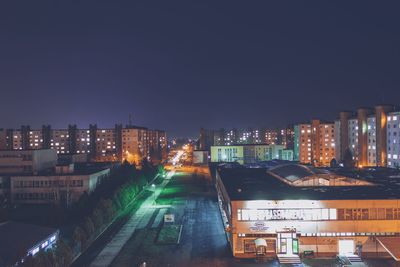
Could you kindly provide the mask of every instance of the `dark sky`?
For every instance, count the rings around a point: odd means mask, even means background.
[[[36,127],[48,122],[55,127],[65,127],[69,123],[75,123],[82,127],[95,122],[101,127],[113,126],[117,122],[127,123],[129,113],[133,114],[133,123],[155,128],[167,129],[170,136],[196,136],[200,126],[211,128],[259,126],[276,127],[312,118],[334,119],[340,110],[385,103],[400,104],[400,1],[165,1],[119,1],[29,0],[25,1],[0,1],[0,127],[19,127],[22,123]]]

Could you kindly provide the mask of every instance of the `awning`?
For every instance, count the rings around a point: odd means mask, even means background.
[[[267,243],[265,239],[261,238],[257,238],[259,239],[255,239],[254,242],[256,246],[256,247],[263,246],[267,247]]]
[[[396,261],[400,261],[400,237],[377,237],[378,242],[382,245],[385,249]]]

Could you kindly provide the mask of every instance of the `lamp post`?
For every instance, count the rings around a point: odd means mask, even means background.
[[[154,200],[153,198],[154,202],[155,204],[156,198],[156,194],[155,196],[156,190],[155,191],[155,186],[154,182],[151,186],[151,187],[153,190],[153,196]]]

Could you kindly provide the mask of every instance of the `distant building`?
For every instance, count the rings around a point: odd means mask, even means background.
[[[396,168],[400,168],[400,112],[393,112],[388,114],[387,119],[387,163],[388,167]]]
[[[260,144],[283,145],[285,148],[293,150],[294,146],[294,128],[290,126],[284,129],[273,129],[259,128],[237,129],[236,128],[228,130],[222,128],[218,130],[207,130],[203,128],[200,129],[200,134],[199,138],[198,145],[199,150],[209,150],[211,146],[217,146],[239,144],[243,145]]]
[[[318,166],[329,166],[332,159],[335,159],[335,124],[328,122],[323,122],[319,120],[312,120],[312,122],[308,124],[299,124],[295,126],[294,135],[295,133],[295,152],[299,154],[294,157],[304,164],[312,164]]]
[[[40,251],[44,251],[52,247],[57,242],[59,235],[59,231],[56,229],[14,222],[6,222],[0,223],[0,241],[1,247],[0,252],[1,266],[18,266],[27,256],[35,256]]]
[[[209,153],[207,150],[194,150],[193,153],[193,164],[206,164],[208,163],[208,159]]]
[[[167,158],[167,137],[165,131],[157,130],[151,130],[145,127],[131,126],[124,127],[118,123],[114,128],[99,128],[94,124],[85,129],[78,129],[76,125],[69,125],[67,129],[52,129],[50,125],[45,125],[39,130],[30,129],[30,126],[23,126],[19,129],[0,129],[0,149],[5,150],[25,150],[54,149],[59,155],[66,154],[87,154],[90,161],[120,161],[133,158],[128,155],[131,155],[135,158],[134,162],[139,165],[144,157],[157,163]]]
[[[246,144],[248,145],[239,145],[221,146],[211,146],[211,162],[237,162],[241,164],[248,164],[271,160],[275,159],[288,160],[293,161],[293,151],[285,149],[285,147],[281,145],[256,144],[254,145]]]

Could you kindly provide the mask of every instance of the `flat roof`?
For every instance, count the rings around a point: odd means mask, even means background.
[[[372,183],[376,185],[338,186],[293,186],[275,177],[267,172],[268,168],[223,168],[219,167],[218,173],[229,196],[232,201],[237,200],[344,200],[348,199],[352,200],[361,199],[400,199],[400,171],[384,169],[377,169],[369,171],[365,170],[360,173],[346,173],[346,171],[338,171],[336,174],[356,179],[362,177],[362,180]],[[356,176],[361,174],[361,177]]]
[[[252,144],[247,143],[243,144],[238,143],[234,143],[230,145],[213,145],[210,147],[223,147],[240,146],[285,146],[283,145],[278,144],[264,143],[250,143]]]
[[[72,176],[85,175],[89,175],[97,173],[106,170],[110,169],[112,166],[91,166],[91,165],[83,167],[79,166],[75,163],[74,171],[71,173],[66,172],[64,173],[57,173],[54,169],[50,169],[39,171],[37,174],[20,172],[21,173],[0,173],[0,176],[13,177],[19,177],[24,176],[28,177],[45,176]],[[64,165],[62,166],[66,166],[68,165]]]
[[[21,259],[21,254],[26,252],[42,241],[57,233],[57,229],[28,224],[21,223],[8,221],[9,222],[0,223],[0,242],[1,246],[0,251],[0,258],[4,260],[9,264],[12,264]]]

